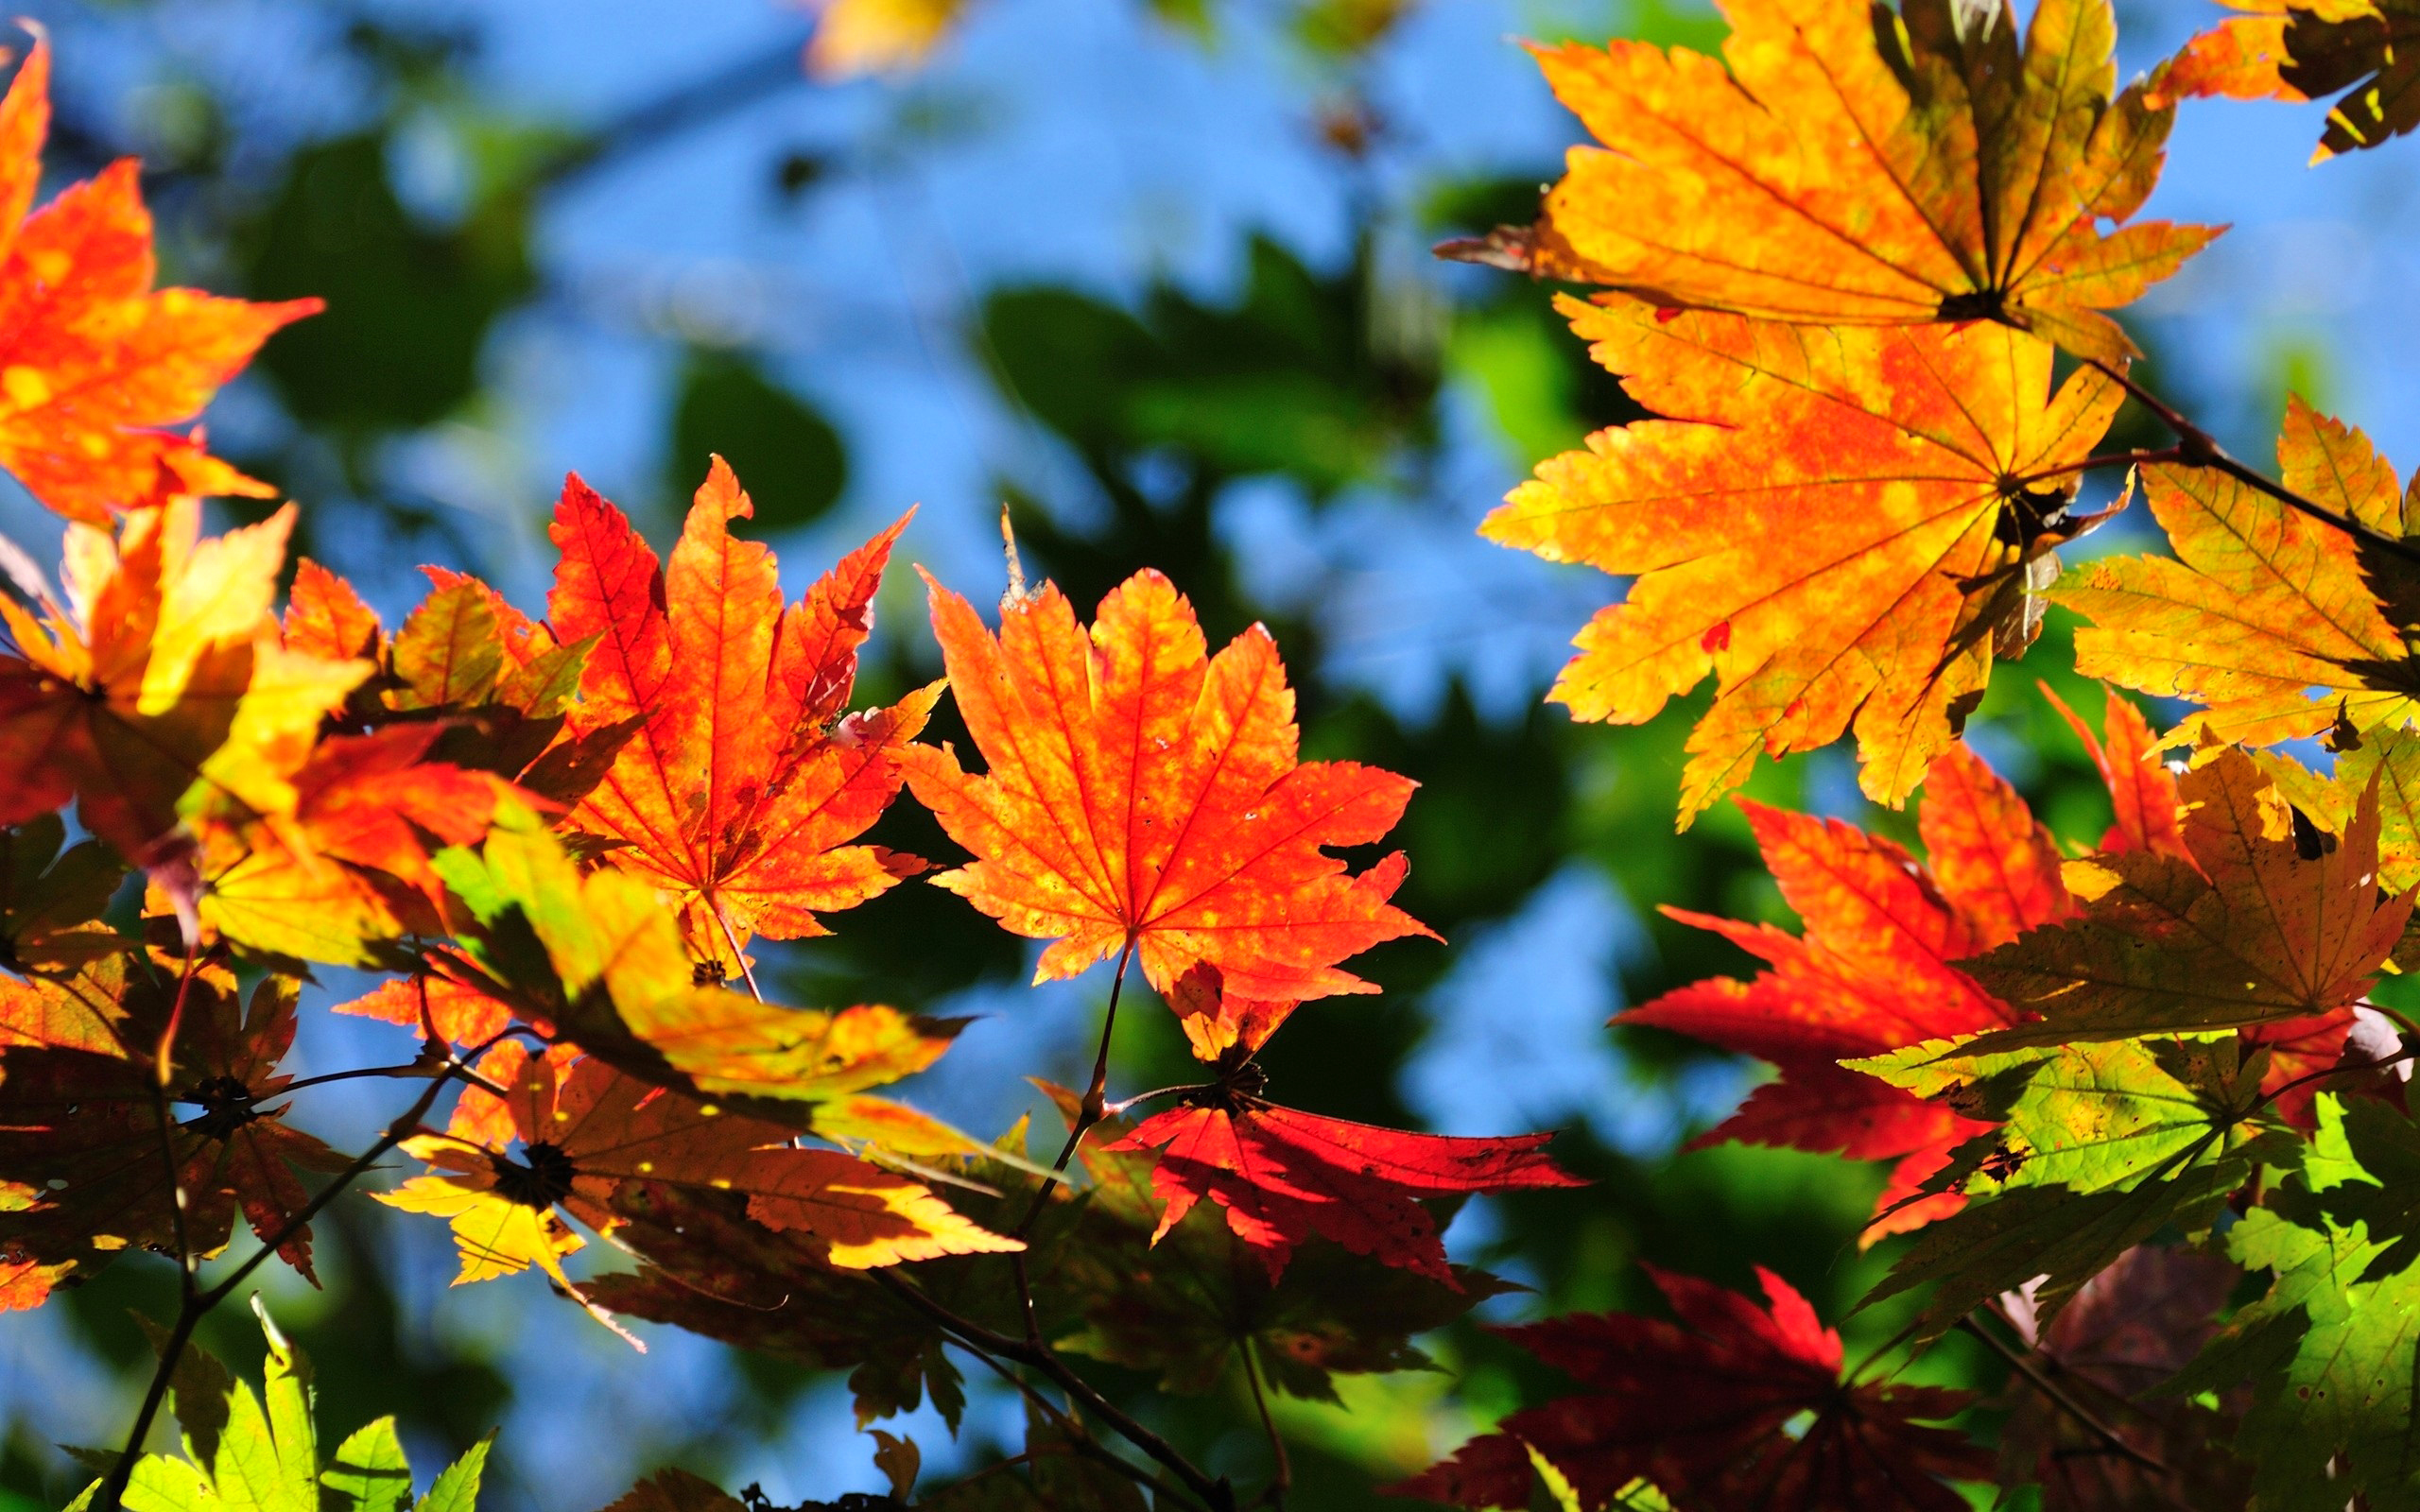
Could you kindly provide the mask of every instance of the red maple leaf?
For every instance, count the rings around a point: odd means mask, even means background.
[[[911,693],[895,707],[843,715],[883,569],[905,518],[835,566],[798,604],[785,606],[772,552],[729,534],[728,522],[752,514],[752,501],[717,456],[667,564],[663,566],[621,512],[575,476],[567,480],[549,534],[563,553],[548,602],[553,633],[565,645],[593,637],[571,730],[578,734],[634,717],[641,722],[604,778],[573,811],[571,825],[614,845],[604,860],[655,884],[679,901],[691,951],[736,973],[736,954],[752,933],[785,940],[827,934],[817,914],[854,906],[924,868],[919,859],[852,842],[878,818],[903,782],[899,758],[939,697],[939,685]]]
[[[1151,1177],[1152,1193],[1166,1203],[1152,1242],[1169,1233],[1205,1194],[1224,1208],[1229,1228],[1264,1261],[1274,1282],[1297,1245],[1314,1235],[1456,1287],[1436,1222],[1419,1200],[1512,1189],[1584,1184],[1557,1168],[1544,1152],[1550,1132],[1495,1138],[1460,1138],[1394,1130],[1275,1107],[1246,1089],[1258,1084],[1257,1068],[1247,1063],[1194,1105],[1156,1115],[1108,1150],[1163,1150]]]
[[[1918,1227],[1963,1205],[1958,1194],[1936,1194],[1901,1205],[1959,1143],[1990,1126],[1837,1063],[1927,1040],[2010,1025],[2016,1017],[1955,964],[2071,912],[2053,842],[2013,790],[1962,744],[1937,760],[1927,776],[1918,824],[1932,863],[1929,870],[1896,844],[1840,823],[1740,801],[1782,894],[1806,923],[1805,935],[1668,908],[1670,917],[1720,934],[1771,964],[1752,981],[1718,977],[1678,989],[1622,1015],[1619,1022],[1667,1028],[1773,1062],[1782,1074],[1699,1143],[1730,1140],[1899,1161],[1879,1202],[1874,1236]]]
[[[1972,1394],[1952,1390],[1843,1382],[1841,1336],[1822,1327],[1809,1303],[1774,1273],[1757,1268],[1771,1309],[1702,1280],[1644,1266],[1678,1314],[1678,1323],[1619,1314],[1580,1314],[1496,1331],[1577,1380],[1587,1391],[1514,1413],[1497,1432],[1470,1441],[1459,1453],[1391,1491],[1473,1507],[1525,1508],[1531,1505],[1532,1448],[1569,1479],[1583,1506],[1603,1506],[1635,1480],[1648,1480],[1676,1506],[1704,1512],[1962,1512],[1969,1503],[1941,1480],[1988,1477],[1991,1458],[1956,1432],[1919,1424],[1960,1412]],[[1801,1414],[1813,1414],[1801,1434],[1785,1431]]]

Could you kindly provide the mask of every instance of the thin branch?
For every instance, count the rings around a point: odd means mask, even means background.
[[[375,1143],[354,1160],[273,1234],[264,1237],[260,1247],[227,1276],[206,1290],[196,1291],[188,1284],[143,1401],[118,1459],[91,1504],[95,1512],[122,1512],[122,1500],[146,1440],[164,1400],[174,1370],[199,1322],[380,1159],[412,1134],[454,1074],[470,1070],[467,1060],[457,1057],[444,1074],[435,1077],[407,1111],[394,1121]],[[489,1047],[484,1044],[472,1052],[473,1059]]]
[[[2177,446],[2158,449],[2131,449],[2119,452],[2096,454],[2076,461],[2047,468],[2013,478],[2011,482],[2019,486],[2047,482],[2085,472],[2118,467],[2132,467],[2164,463],[2182,463],[2189,460],[2186,448]]]
[[[1854,1384],[1877,1362],[1891,1350],[1905,1343],[1917,1332],[1923,1322],[1923,1315],[1920,1312],[1915,1317],[1895,1332],[1879,1343],[1863,1357],[1844,1377],[1845,1382]]]
[[[292,1081],[276,1092],[274,1096],[283,1097],[299,1091],[327,1084],[356,1079],[378,1077],[400,1079],[427,1077],[443,1078],[449,1068],[441,1067],[434,1069],[425,1060],[395,1065],[360,1068],[314,1075]]]
[[[2161,1460],[2136,1447],[2106,1424],[2030,1360],[1978,1322],[1971,1314],[1962,1318],[1956,1327],[1977,1338],[2022,1376],[2048,1399],[2105,1444],[2114,1452],[2162,1477],[2172,1473]]]
[[[1150,1471],[1132,1464],[1098,1442],[1084,1424],[991,1353],[963,1339],[951,1340],[958,1348],[985,1365],[1048,1418],[1077,1452],[1115,1470],[1163,1498],[1197,1509],[1201,1504]],[[1030,1457],[1031,1452],[977,1473],[1003,1469]]]
[[[1239,1350],[1252,1397],[1271,1451],[1273,1465],[1271,1479],[1260,1497],[1261,1503],[1280,1512],[1285,1512],[1287,1496],[1291,1485],[1291,1466],[1285,1441],[1274,1421],[1254,1358],[1254,1346],[1248,1338],[1241,1345]]]
[[[1163,1437],[1124,1412],[1065,1365],[1046,1347],[1011,1339],[956,1314],[887,1268],[878,1268],[867,1273],[878,1283],[960,1341],[1041,1370],[1086,1408],[1138,1449],[1174,1473],[1213,1512],[1236,1512],[1234,1490],[1227,1481],[1208,1475]]]
[[[2408,1047],[2389,1057],[2358,1065],[2332,1065],[2292,1079],[2265,1093],[2248,1108],[2242,1117],[2248,1118],[2273,1104],[2289,1092],[2314,1082],[2335,1076],[2379,1070],[2420,1057],[2420,1048]]]
[[[2271,479],[2229,455],[2211,435],[2120,369],[2094,357],[2089,364],[2120,385],[2132,398],[2142,404],[2178,437],[2182,463],[2218,471],[2320,523],[2342,531],[2359,541],[2414,562],[2420,562],[2420,543],[2385,534],[2359,520],[2339,513]]]

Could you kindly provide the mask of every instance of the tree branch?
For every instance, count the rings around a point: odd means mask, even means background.
[[[354,1160],[230,1274],[207,1290],[195,1290],[189,1277],[175,1323],[162,1348],[158,1364],[120,1455],[92,1503],[93,1512],[121,1512],[123,1497],[150,1430],[164,1400],[174,1370],[199,1322],[380,1159],[412,1134],[448,1081],[470,1069],[469,1060],[458,1057],[434,1079],[408,1110],[392,1122],[378,1141]],[[496,1041],[491,1040],[469,1053],[474,1060]]]
[[[2119,1455],[2164,1478],[2172,1473],[2164,1462],[2135,1447],[2105,1423],[2031,1361],[1982,1326],[1970,1314],[1961,1319],[1957,1327],[1982,1342],[2047,1398]]]
[[[2115,366],[2094,357],[2088,363],[2121,386],[2129,395],[2146,406],[2179,438],[2179,462],[2218,471],[2310,518],[2409,561],[2420,563],[2420,544],[2383,533],[2360,521],[2337,512],[2273,480],[2229,455],[2213,437],[2177,409]]]
[[[1180,1478],[1213,1512],[1236,1512],[1234,1489],[1225,1479],[1210,1477],[1164,1438],[1115,1406],[1059,1359],[1047,1347],[1011,1339],[950,1311],[913,1284],[879,1267],[867,1273],[878,1283],[958,1339],[1042,1371],[1121,1435]]]

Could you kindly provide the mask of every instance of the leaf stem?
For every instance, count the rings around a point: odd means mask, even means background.
[[[1104,1093],[1113,1035],[1123,982],[1134,952],[1134,942],[1131,935],[1117,960],[1098,1043],[1091,1081],[1080,1106],[1078,1117],[1053,1166],[1053,1172],[1039,1190],[1011,1236],[1022,1239],[1030,1228],[1068,1166],[1084,1135],[1105,1116]]]
[[[1246,1338],[1239,1349],[1247,1382],[1265,1434],[1270,1448],[1273,1463],[1271,1478],[1260,1499],[1261,1503],[1279,1512],[1285,1512],[1287,1495],[1291,1484],[1291,1469],[1289,1456],[1282,1435],[1274,1422],[1255,1361],[1253,1342]]]
[[[718,902],[708,896],[705,900],[730,948],[752,997],[761,1004],[765,999],[735,931],[724,914]]]
[[[2420,544],[2386,534],[2359,520],[2339,513],[2271,479],[2229,455],[2211,435],[2119,368],[2098,358],[2087,358],[2090,365],[2120,385],[2130,396],[2149,408],[2179,438],[2178,458],[2183,464],[2216,470],[2320,523],[2410,561],[2420,562]]]
[[[291,1081],[273,1095],[283,1097],[296,1091],[322,1085],[349,1080],[374,1077],[402,1079],[435,1075],[441,1080],[446,1072],[443,1067],[433,1073],[426,1062],[417,1061],[396,1065],[360,1068],[314,1075]]]
[[[181,1307],[190,1303],[196,1292],[195,1260],[189,1242],[181,1166],[176,1148],[176,1123],[171,1117],[168,1089],[173,1079],[172,1057],[191,984],[198,966],[199,943],[189,941],[168,1021],[154,1047],[152,1095],[164,1164],[174,1246],[179,1274]]]
[[[2163,1461],[2135,1446],[2100,1418],[2028,1358],[1979,1324],[1971,1313],[1961,1318],[1957,1326],[1981,1342],[2046,1397],[2119,1455],[2164,1478],[2172,1473]]]

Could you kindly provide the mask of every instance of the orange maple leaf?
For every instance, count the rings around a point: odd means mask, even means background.
[[[795,605],[785,607],[771,551],[730,535],[728,522],[752,514],[751,500],[717,456],[666,568],[617,509],[575,476],[567,481],[549,533],[562,553],[548,608],[554,634],[566,644],[594,637],[571,729],[579,732],[634,718],[641,722],[604,777],[571,814],[571,826],[615,844],[603,860],[665,888],[684,909],[684,931],[693,952],[734,971],[751,934],[785,940],[826,934],[817,914],[852,907],[924,868],[919,859],[855,843],[900,790],[902,755],[939,697],[939,684],[913,693],[893,707],[844,714],[883,567],[906,518],[840,562]]]
[[[2067,881],[2087,902],[2078,916],[2031,933],[1966,967],[1981,985],[2041,1021],[1987,1034],[1961,1048],[1963,1054],[1988,1054],[2004,1048],[2227,1028],[2256,1028],[2295,1040],[2319,1027],[2301,1022],[2348,1009],[2371,988],[2412,913],[2412,894],[2384,900],[2378,889],[2378,809],[2375,788],[2365,793],[2340,839],[2312,857],[2295,836],[2295,815],[2248,753],[2224,747],[2181,779],[2186,855],[2136,850],[2102,855],[2066,868]]]
[[[1034,980],[1069,977],[1129,950],[1165,997],[1197,963],[1218,967],[1229,994],[1276,1004],[1375,989],[1336,964],[1381,941],[1429,931],[1388,902],[1407,870],[1399,851],[1357,877],[1322,848],[1375,842],[1398,820],[1415,784],[1392,773],[1351,763],[1299,764],[1294,705],[1273,639],[1255,625],[1211,659],[1191,606],[1162,575],[1146,570],[1108,594],[1088,635],[1055,584],[1005,600],[996,640],[966,601],[928,578],[932,615],[958,705],[989,769],[970,776],[948,747],[910,747],[902,755],[915,796],[977,860],[935,878],[1020,936],[1047,940]]]
[[[124,159],[30,214],[49,117],[47,44],[37,43],[0,103],[0,460],[43,505],[73,519],[104,524],[112,511],[158,504],[172,496],[273,493],[205,452],[200,438],[149,428],[190,420],[279,327],[322,308],[318,299],[257,304],[181,288],[156,289],[151,220],[140,198],[137,163]]]
[[[2336,96],[2309,162],[2317,163],[2343,152],[2376,146],[2420,126],[2420,67],[2414,67],[2414,43],[2420,43],[2420,10],[2402,0],[2228,0],[2235,8],[2248,11],[2191,39],[2154,80],[2171,97],[2212,96],[2304,102]]]
[[[222,805],[259,815],[291,814],[299,799],[292,782],[315,745],[321,722],[371,671],[368,662],[328,660],[281,646],[270,606],[294,508],[217,538],[199,537],[199,505],[183,497],[122,518],[116,535],[79,523],[69,525],[65,605],[43,599],[37,614],[0,595],[0,619],[14,651],[0,651],[0,824],[16,823],[76,799],[85,826],[136,865],[154,865],[182,853],[182,816],[198,805]]]
[[[1864,0],[1723,0],[1733,29],[1720,60],[1631,41],[1535,49],[1550,84],[1603,146],[1575,148],[1534,232],[1504,232],[1466,254],[1563,279],[1626,289],[1664,302],[1824,325],[1905,325],[1991,318],[2036,333],[2082,354],[2115,360],[2133,352],[2125,334],[2100,311],[2129,303],[2216,235],[2214,229],[2149,221],[2103,232],[2099,223],[2129,220],[2152,190],[2174,112],[2138,82],[2113,99],[2115,26],[2108,0],[2046,0],[2033,10],[2020,54],[2012,7],[1913,4],[1879,22]]]
[[[372,942],[411,932],[443,934],[444,886],[429,865],[431,852],[441,846],[473,844],[485,834],[499,798],[523,795],[493,775],[426,759],[443,727],[420,724],[395,726],[365,735],[331,736],[320,742],[291,778],[294,804],[285,813],[261,814],[223,799],[188,804],[188,820],[197,839],[196,869],[202,885],[197,911],[201,923],[254,949],[342,965],[367,965]]]
[[[417,1136],[405,1146],[437,1170],[380,1197],[393,1206],[450,1219],[464,1262],[457,1284],[537,1266],[577,1296],[559,1261],[581,1245],[555,1212],[558,1207],[598,1233],[620,1226],[613,1199],[625,1180],[746,1195],[752,1219],[811,1246],[815,1258],[842,1268],[866,1269],[941,1255],[1021,1249],[1020,1242],[992,1233],[953,1211],[925,1185],[836,1150],[793,1147],[794,1129],[722,1111],[717,1106],[638,1080],[567,1048],[534,1056],[509,1040],[487,1058],[484,1076],[508,1093],[503,1099],[475,1087],[465,1091],[444,1133]]]
[[[2341,720],[2357,731],[2420,719],[2420,675],[2405,635],[2420,619],[2420,585],[2410,563],[2291,509],[2214,469],[2162,465],[2145,471],[2147,500],[2175,556],[2102,558],[2049,595],[2092,622],[2076,636],[2078,670],[2153,695],[2187,698],[2204,707],[2166,737],[2173,745],[2207,731],[2223,739],[2263,745],[2325,730]],[[2404,539],[2420,526],[2420,495],[2407,496],[2392,466],[2361,433],[2315,412],[2290,395],[2277,446],[2285,486],[2390,539]]]
[[[1994,654],[2015,655],[2032,637],[2040,610],[2034,595],[2056,570],[2049,550],[2101,518],[2069,516],[2076,472],[2124,398],[2117,383],[2094,369],[2080,369],[2051,392],[2052,347],[2003,325],[1840,330],[1823,334],[1711,312],[1670,312],[1621,294],[1561,304],[1596,356],[1655,418],[1598,432],[1586,449],[1548,460],[1481,527],[1492,541],[1634,577],[1623,602],[1598,613],[1551,693],[1580,718],[1640,724],[1713,672],[1717,696],[1690,738],[1681,802],[1683,825],[1747,777],[1758,754],[1812,749],[1855,728],[1865,793],[1881,802],[1902,802],[1984,690]]]

